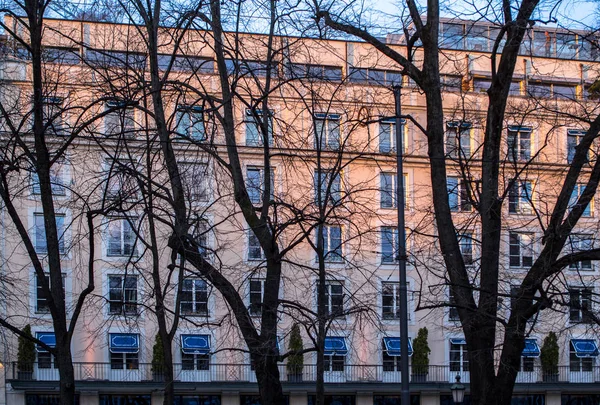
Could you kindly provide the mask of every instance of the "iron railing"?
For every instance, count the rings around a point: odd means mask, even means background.
[[[149,363],[114,364],[108,363],[74,363],[75,381],[161,382],[164,378],[162,372],[153,368]],[[192,365],[174,364],[175,380],[183,382],[256,382],[255,374],[250,364],[208,364],[200,365],[201,369],[190,369]],[[346,365],[336,370],[325,371],[325,383],[397,383],[401,381],[399,371],[380,365]],[[522,371],[518,374],[517,383],[563,382],[568,383],[591,383],[600,382],[600,366],[572,369],[568,366],[560,366],[555,374],[545,375],[539,366],[527,371]],[[411,383],[430,383],[453,382],[459,373],[462,382],[469,383],[469,372],[446,365],[429,365],[427,373],[411,374],[410,379]],[[12,364],[10,379],[15,380],[59,381],[59,371],[48,363],[34,364],[32,370],[19,370],[16,362]],[[292,370],[282,363],[279,368],[281,381],[292,383],[312,382],[316,381],[316,365],[304,365],[296,370]]]

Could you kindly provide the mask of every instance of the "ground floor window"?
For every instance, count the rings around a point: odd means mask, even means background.
[[[240,395],[240,405],[261,405],[261,399],[259,395]],[[289,395],[284,395],[285,405],[289,405]]]
[[[528,395],[517,395],[513,396],[511,401],[511,405],[545,405],[545,395],[541,394],[532,394]],[[440,405],[454,405],[452,395],[440,395]],[[465,395],[462,405],[471,405],[470,395]]]
[[[324,395],[324,405],[355,405],[356,399],[354,395]],[[308,395],[308,405],[316,405],[316,395]]]
[[[217,395],[183,395],[181,396],[175,396],[174,401],[174,405],[221,405],[221,397]]]
[[[373,398],[373,405],[401,405],[401,396],[397,395],[375,395]],[[420,395],[410,395],[410,405],[420,405]]]
[[[596,394],[578,394],[574,395],[564,394],[562,397],[562,405],[600,405],[600,395]]]
[[[151,395],[122,395],[118,394],[112,395],[99,395],[99,405],[151,405]]]
[[[61,400],[60,395],[54,394],[49,395],[41,394],[27,394],[25,400],[26,405],[59,405],[62,403]],[[75,400],[75,405],[79,405],[79,395],[76,395]]]

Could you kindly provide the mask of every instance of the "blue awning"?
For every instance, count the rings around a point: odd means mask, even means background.
[[[53,348],[56,346],[56,337],[54,332],[37,332],[36,334],[36,338],[50,347]],[[36,345],[36,350],[39,352],[48,352],[46,349],[39,345]]]
[[[509,131],[514,132],[532,132],[532,127],[515,125],[509,125],[508,128]]]
[[[340,114],[328,113],[315,113],[314,116],[317,119],[322,119],[336,120],[340,120]]]
[[[381,123],[394,124],[396,123],[396,119],[393,117],[383,117],[385,118],[381,118],[380,121]],[[406,123],[406,119],[402,118],[401,119],[401,125],[405,125]]]
[[[446,124],[448,128],[458,128],[460,124],[461,129],[468,129],[472,127],[472,123],[464,121],[448,121]]]
[[[109,336],[109,349],[111,353],[139,353],[139,334],[111,333]]]
[[[540,356],[540,349],[535,339],[525,339],[525,346],[522,352],[522,357],[532,358],[536,358]]]
[[[595,341],[590,339],[571,339],[571,345],[575,351],[576,357],[580,358],[584,358],[597,357],[599,354],[599,350],[597,345]]]
[[[460,345],[466,345],[466,340],[463,338],[454,338],[450,339],[450,341],[451,344]]]
[[[324,355],[330,355],[345,356],[348,352],[347,344],[344,337],[326,337],[324,344]]]
[[[568,135],[582,136],[586,134],[586,132],[585,130],[573,129],[568,129],[567,132]]]
[[[386,351],[389,356],[401,356],[401,339],[398,337],[385,337],[383,339]],[[408,342],[408,356],[412,356],[413,352],[412,341],[409,337]]]
[[[181,336],[181,348],[183,353],[188,354],[208,354],[210,351],[210,335],[199,335],[185,334]]]

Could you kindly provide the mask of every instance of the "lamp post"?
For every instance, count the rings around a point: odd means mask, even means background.
[[[393,90],[395,105],[395,128],[396,150],[396,191],[398,231],[398,242],[397,257],[399,269],[399,288],[400,332],[400,338],[401,360],[400,368],[401,384],[401,405],[410,405],[409,374],[408,349],[408,316],[407,293],[406,258],[406,250],[405,219],[404,215],[405,201],[403,167],[403,144],[401,100],[401,84],[394,84]]]
[[[461,377],[458,373],[456,376],[456,381],[450,388],[452,395],[453,401],[455,405],[461,405],[464,399],[465,390],[465,386],[460,382]]]

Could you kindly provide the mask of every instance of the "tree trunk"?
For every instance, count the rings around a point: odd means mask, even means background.
[[[61,405],[75,405],[75,380],[73,363],[70,348],[70,341],[68,341],[66,347],[57,334],[57,343],[55,360],[57,364],[60,377],[60,382],[59,387]]]
[[[255,362],[255,368],[261,401],[261,405],[287,405],[283,393],[277,359],[277,356],[260,356],[260,360]]]

